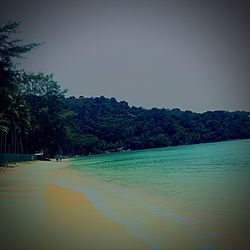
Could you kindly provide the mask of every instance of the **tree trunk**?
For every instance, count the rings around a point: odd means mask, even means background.
[[[11,141],[10,146],[11,144],[11,151],[10,149],[11,152],[9,153],[13,153],[14,151],[14,132],[12,128],[11,135]]]
[[[4,149],[3,153],[6,153],[7,145],[7,133],[5,133],[4,136]]]
[[[18,155],[20,152],[20,145],[19,136],[17,132],[16,136],[16,140],[17,150],[16,148]]]
[[[17,138],[16,129],[14,129],[14,152],[16,155],[17,151],[16,152],[17,149]]]
[[[1,132],[1,138],[0,149],[0,153],[3,153],[3,144],[4,132]]]
[[[20,135],[20,142],[21,154],[23,154],[23,148],[22,137]]]

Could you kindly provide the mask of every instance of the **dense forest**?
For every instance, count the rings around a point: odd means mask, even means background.
[[[0,28],[0,144],[0,153],[29,153],[42,152],[47,156],[52,156],[56,154],[73,155],[84,155],[133,149],[141,149],[220,141],[226,140],[250,138],[250,113],[242,111],[233,112],[223,111],[209,111],[201,114],[177,109],[161,109],[157,108],[147,109],[140,107],[130,107],[126,101],[117,101],[114,97],[108,98],[102,96],[89,98],[82,96],[78,98],[65,96],[66,91],[61,89],[60,85],[53,79],[53,75],[47,75],[41,72],[35,73],[27,72],[16,68],[14,61],[40,44],[25,44],[20,40],[15,40],[12,36],[18,31],[19,23],[10,22]]]

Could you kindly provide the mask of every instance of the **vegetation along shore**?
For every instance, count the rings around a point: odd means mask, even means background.
[[[126,101],[118,101],[114,98],[98,97],[65,97],[67,90],[62,90],[59,84],[53,79],[53,75],[47,75],[41,72],[36,73],[28,72],[17,68],[15,62],[28,52],[42,45],[37,43],[25,44],[20,40],[13,38],[19,27],[19,22],[10,22],[0,27],[0,75],[1,79],[0,98],[0,153],[27,154],[42,153],[46,156],[65,155],[84,155],[133,149],[143,149],[188,144],[193,144],[229,140],[250,138],[250,113],[243,111],[232,112],[224,111],[210,111],[203,113],[195,113],[191,111],[182,111],[178,109],[153,108],[147,109],[140,107],[129,106]]]

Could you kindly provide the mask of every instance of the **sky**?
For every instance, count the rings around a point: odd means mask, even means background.
[[[20,65],[27,71],[53,73],[55,79],[62,87],[69,90],[67,95],[82,96],[99,96],[114,97],[118,100],[125,100],[131,105],[149,108],[155,107],[164,108],[177,108],[199,112],[210,110],[243,110],[250,111],[249,95],[250,91],[250,37],[248,23],[250,23],[249,6],[243,1],[186,1],[182,0],[168,1],[129,1],[99,1],[95,0],[83,1],[70,0],[47,1],[9,0],[1,4],[0,24],[2,25],[11,19],[21,21],[19,36],[26,42],[44,42],[41,47],[29,53]]]

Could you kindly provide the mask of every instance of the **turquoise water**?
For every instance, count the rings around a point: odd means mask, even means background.
[[[98,178],[106,183],[115,184],[119,193],[128,199],[133,200],[133,204],[137,201],[139,202],[142,210],[151,206],[148,202],[149,200],[154,200],[154,208],[154,212],[165,215],[169,218],[192,219],[190,226],[198,221],[202,221],[206,224],[217,223],[223,225],[226,229],[231,227],[239,231],[241,227],[249,228],[250,222],[249,212],[250,210],[250,191],[249,187],[250,179],[250,140],[237,140],[232,141],[172,147],[116,153],[74,158],[71,162],[70,168]],[[96,205],[101,208],[104,207],[104,196],[109,197],[111,190],[101,191],[95,190],[99,195],[96,199]],[[169,203],[170,211],[165,205],[156,207],[154,198]],[[146,202],[141,202],[140,193],[146,194],[147,198]],[[211,233],[218,232],[215,226]],[[202,248],[205,249],[218,249],[212,247]],[[128,218],[124,218],[124,223],[130,220]],[[106,205],[108,213],[109,207]],[[132,218],[130,223],[134,223]],[[195,231],[194,234],[199,235]]]
[[[197,202],[189,199],[218,200],[224,198],[230,192],[236,192],[238,196],[245,193],[248,198],[250,193],[248,187],[250,179],[250,140],[239,140],[237,141],[232,141],[183,146],[144,150],[107,154],[77,158],[72,161],[71,168],[86,172],[102,178],[106,181],[130,187],[139,188],[152,193],[166,197],[168,199],[173,199],[177,201],[183,199],[187,202]],[[242,206],[249,205],[249,201],[242,200],[247,203]]]

